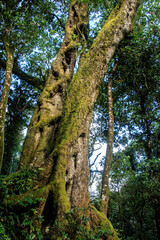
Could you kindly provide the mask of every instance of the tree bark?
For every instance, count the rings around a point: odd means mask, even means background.
[[[56,60],[53,63],[43,91],[39,98],[37,106],[32,118],[21,157],[21,169],[30,168],[39,170],[39,176],[38,185],[34,187],[33,197],[37,194],[41,194],[46,200],[39,209],[39,213],[44,215],[45,222],[44,226],[51,227],[56,219],[61,217],[72,207],[79,207],[86,208],[90,201],[88,187],[88,177],[89,173],[88,162],[88,146],[90,126],[93,108],[110,61],[114,53],[116,48],[126,33],[130,30],[134,14],[140,2],[139,0],[123,0],[115,9],[104,25],[87,54],[83,59],[76,74],[73,77],[74,69],[74,65],[77,53],[77,45],[83,33],[83,26],[87,24],[86,20],[87,16],[86,4],[79,1],[75,1],[71,2],[69,13],[69,17],[66,26],[66,34]],[[118,239],[114,234],[108,239]],[[76,39],[72,37],[73,33],[77,35]],[[107,219],[103,215],[102,219]],[[47,231],[51,231],[50,227]]]
[[[58,125],[62,114],[63,107],[67,94],[69,85],[73,76],[75,63],[77,56],[78,47],[83,34],[82,30],[84,25],[87,24],[87,4],[79,4],[78,1],[73,1],[70,6],[69,13],[69,17],[66,26],[66,34],[56,59],[52,64],[52,68],[49,72],[47,80],[43,91],[38,100],[38,103],[30,124],[27,137],[26,139],[21,157],[21,164],[24,167],[30,166],[35,168],[39,167],[44,168],[45,176],[50,176],[45,173],[51,171],[53,162],[50,163],[49,156],[53,150],[55,142],[55,138],[57,134]],[[73,34],[77,36],[73,38]]]
[[[109,122],[108,131],[108,135],[107,142],[108,140],[107,147],[106,156],[103,173],[102,177],[102,181],[101,198],[100,211],[106,214],[107,215],[108,204],[109,198],[109,175],[111,167],[112,159],[113,148],[114,138],[114,120],[113,107],[112,88],[112,84],[113,80],[112,75],[115,70],[117,66],[116,64],[113,69],[112,73],[109,79],[108,80],[108,108]]]
[[[3,160],[4,148],[4,128],[5,120],[6,110],[8,99],[10,88],[11,80],[11,76],[13,67],[14,57],[14,51],[9,39],[9,30],[6,28],[3,34],[3,42],[6,52],[7,57],[6,68],[5,78],[2,93],[0,103],[0,172],[1,170]]]

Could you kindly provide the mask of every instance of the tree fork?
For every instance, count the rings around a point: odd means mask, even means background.
[[[139,1],[131,1],[129,4],[128,1],[123,1],[122,5],[117,7],[107,21],[81,64],[77,72],[73,77],[63,111],[63,115],[61,120],[57,137],[55,147],[50,157],[52,158],[55,163],[54,170],[49,183],[53,186],[53,198],[57,205],[57,215],[61,215],[63,211],[68,211],[69,207],[80,207],[85,208],[88,204],[90,200],[88,190],[88,162],[87,158],[88,152],[88,139],[93,107],[95,101],[98,95],[99,89],[103,81],[110,60],[114,53],[117,46],[124,36],[130,29],[133,17]]]
[[[59,51],[56,60],[52,63],[52,67],[49,73],[44,89],[38,100],[37,106],[33,115],[29,128],[27,137],[25,141],[23,151],[21,157],[21,167],[24,168],[29,166],[33,168],[43,168],[44,177],[43,182],[46,182],[50,175],[54,162],[49,160],[49,156],[53,149],[59,123],[62,113],[64,102],[67,95],[68,88],[72,78],[74,72],[75,60],[76,62],[78,48],[80,44],[81,35],[79,33],[78,28],[86,24],[87,20],[87,4],[83,3],[79,4],[79,1],[73,1],[70,5],[69,11],[69,15],[67,23],[65,28],[66,34]],[[73,33],[76,34],[76,38],[73,38]]]
[[[83,62],[80,66],[77,73],[75,74],[71,83],[67,99],[63,111],[63,117],[61,121],[57,141],[54,151],[58,156],[56,162],[56,167],[55,174],[53,177],[53,181],[55,184],[58,179],[58,183],[63,185],[63,193],[65,186],[65,180],[66,182],[66,187],[68,196],[70,200],[71,206],[81,206],[85,207],[89,201],[88,196],[88,165],[86,149],[86,143],[88,149],[88,138],[93,106],[98,94],[101,83],[102,84],[109,62],[115,51],[116,47],[125,34],[130,30],[132,19],[135,11],[137,7],[138,1],[131,1],[129,5],[128,1],[127,1],[123,1],[121,7],[117,6],[116,8],[105,24],[101,31],[95,40],[91,48],[87,54]],[[59,182],[60,177],[58,175],[60,173],[63,178],[63,184]],[[78,182],[85,182],[85,187],[79,186]],[[78,165],[81,165],[80,169],[76,169]],[[71,194],[70,189],[74,189]],[[60,185],[58,189],[61,189]]]

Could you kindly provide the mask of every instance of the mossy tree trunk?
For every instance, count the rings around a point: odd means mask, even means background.
[[[14,57],[14,51],[13,47],[10,42],[9,35],[9,31],[11,31],[7,28],[6,28],[3,34],[3,42],[6,52],[7,59],[6,64],[5,80],[4,81],[2,93],[0,103],[0,171],[1,173],[2,161],[3,163],[4,145],[4,128],[5,120],[6,110],[8,99],[10,88],[12,71],[13,67]]]
[[[44,168],[46,179],[48,175],[45,173],[52,170],[53,165],[49,161],[49,156],[53,150],[58,129],[59,122],[62,114],[63,107],[67,94],[69,86],[73,76],[75,64],[77,57],[77,53],[80,42],[83,36],[83,29],[87,23],[87,4],[78,4],[78,1],[73,1],[70,6],[69,13],[69,17],[65,29],[66,34],[56,59],[52,64],[51,70],[49,71],[47,80],[44,88],[38,100],[38,103],[30,124],[27,137],[25,141],[23,151],[21,155],[21,166],[25,167]]]
[[[39,100],[31,121],[21,158],[20,169],[30,168],[39,170],[38,183],[33,189],[32,193],[33,197],[39,195],[47,200],[39,207],[39,213],[44,215],[45,223],[49,232],[56,218],[62,218],[63,214],[68,211],[73,207],[77,207],[86,208],[90,201],[88,189],[88,178],[89,174],[88,161],[88,146],[90,126],[93,108],[110,61],[119,43],[130,29],[132,24],[133,17],[140,1],[138,0],[123,0],[114,10],[104,25],[90,49],[83,59],[76,74],[73,77],[74,69],[74,65],[77,55],[78,44],[85,28],[87,24],[87,8],[86,4],[79,1],[72,1],[69,10],[69,17],[66,26],[66,34],[56,59],[53,63],[47,79],[46,84]],[[108,239],[117,239],[117,237],[111,237]],[[73,38],[73,32],[77,37]]]

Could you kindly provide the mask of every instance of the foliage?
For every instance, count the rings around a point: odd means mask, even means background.
[[[10,174],[16,170],[19,164],[19,156],[22,149],[22,147],[25,135],[25,132],[33,110],[38,96],[38,92],[34,90],[34,88],[22,82],[18,82],[17,79],[14,79],[11,85],[10,95],[9,97],[7,110],[5,124],[5,146],[4,159],[2,167],[2,174],[6,175]],[[31,100],[32,97],[32,102]]]
[[[44,200],[38,197],[33,199],[32,195],[25,197],[24,201],[19,200],[19,204],[18,207],[11,203],[3,203],[4,197],[6,197],[9,193],[16,194],[22,193],[31,186],[30,180],[32,175],[31,171],[26,171],[16,177],[17,182],[14,186],[12,181],[4,182],[4,176],[0,176],[0,193],[1,191],[0,200],[1,198],[0,205],[0,238],[8,240],[13,239],[17,240],[22,239],[20,240],[27,239],[25,240],[40,239],[38,240],[44,239],[40,229],[40,226],[43,220],[42,216],[37,216],[37,212],[36,205],[40,202]]]
[[[6,181],[8,192],[6,192],[10,195],[15,195],[22,194],[24,193],[35,185],[36,181],[33,179],[36,179],[37,174],[38,174],[36,170],[34,169],[25,169],[21,170],[16,173],[14,173],[7,178]],[[14,179],[13,177],[14,175]]]
[[[137,15],[135,21],[132,32],[123,40],[116,53],[111,63],[103,86],[95,107],[95,122],[102,122],[93,129],[97,131],[98,139],[103,139],[100,141],[106,141],[108,126],[107,99],[106,93],[108,79],[112,73],[114,65],[118,65],[113,75],[113,99],[114,105],[115,127],[115,146],[128,144],[129,140],[132,140],[145,131],[144,128],[145,122],[144,118],[147,117],[152,122],[157,122],[158,120],[159,109],[158,105],[159,97],[157,94],[159,90],[159,51],[159,16],[156,12],[159,7],[156,2],[147,1],[140,7]],[[144,106],[146,113],[146,117],[142,110],[141,97],[144,101]],[[149,123],[153,126],[154,126],[154,123]],[[129,130],[130,134],[126,134]],[[147,136],[143,135],[144,139]],[[146,12],[148,17],[146,19]],[[152,12],[153,8],[155,12]]]
[[[120,230],[121,235],[122,239],[130,238],[128,239],[157,239],[157,231],[156,226],[155,211],[159,211],[159,207],[160,191],[159,193],[160,185],[160,174],[159,176],[160,168],[160,159],[154,159],[149,162],[148,161],[142,162],[138,165],[138,172],[133,171],[129,174],[128,179],[124,185],[123,185],[120,190],[117,186],[118,191],[111,191],[110,195],[109,210],[108,215],[114,226]],[[117,181],[113,184],[117,185]]]
[[[46,61],[50,60],[49,53],[50,48],[47,43],[48,51],[45,53],[44,48],[45,48],[46,40],[50,43],[48,35],[52,29],[61,32],[59,24],[57,24],[58,20],[56,18],[57,14],[61,19],[61,14],[63,19],[62,22],[65,23],[66,17],[64,17],[66,12],[66,3],[63,7],[60,3],[56,4],[54,2],[44,1],[39,0],[38,3],[34,2],[23,1],[23,3],[20,1],[15,1],[14,5],[11,1],[1,1],[0,5],[1,17],[1,22],[0,33],[2,33],[7,25],[11,25],[10,37],[13,44],[16,49],[15,52],[16,58],[22,62],[24,60],[25,62],[24,55],[28,56],[32,60],[35,50],[38,54],[38,47],[39,49],[39,58],[42,54],[43,49],[43,54],[47,54],[46,55]],[[63,8],[64,12],[58,10]],[[52,44],[54,43],[55,37],[54,38]],[[51,57],[51,51],[50,54]],[[34,66],[31,67],[34,68]],[[36,71],[36,69],[33,70]]]
[[[0,235],[1,239],[7,240],[11,240],[11,238],[10,238],[6,235],[4,227],[2,223],[0,221]],[[0,220],[3,222],[3,219]]]
[[[107,229],[97,228],[90,229],[89,225],[90,221],[90,217],[86,217],[88,209],[83,209],[77,208],[75,209],[71,209],[71,211],[65,215],[65,221],[63,221],[63,223],[57,221],[56,223],[55,230],[57,238],[55,239],[60,240],[64,239],[69,240],[98,240],[107,239],[109,234],[111,234]],[[64,222],[66,222],[67,223],[65,227],[64,226]]]
[[[108,216],[113,224],[114,228],[119,229],[122,239],[130,239],[134,240],[141,239],[157,239],[158,225],[159,217],[159,207],[158,203],[160,200],[159,186],[160,176],[159,162],[160,153],[159,96],[160,84],[159,77],[159,51],[159,31],[159,3],[156,1],[144,1],[139,9],[131,32],[120,45],[111,63],[103,86],[95,107],[95,114],[93,120],[93,129],[91,133],[91,152],[94,145],[98,140],[102,145],[102,142],[107,142],[108,123],[107,100],[107,95],[106,97],[108,79],[111,75],[113,78],[113,90],[114,106],[115,128],[115,136],[113,160],[112,168],[110,174],[110,196]],[[98,186],[100,185],[101,177],[101,173],[95,170],[95,174],[99,180]],[[99,206],[99,198],[97,197],[93,201],[96,207]],[[101,157],[99,165],[103,164],[104,160]],[[113,67],[117,65],[116,69],[113,73]]]

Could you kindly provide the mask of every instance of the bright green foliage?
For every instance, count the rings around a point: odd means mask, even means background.
[[[0,225],[0,235],[1,239],[6,240],[11,240],[11,238],[10,238],[6,235],[4,227],[2,223],[1,222],[5,221],[3,220],[5,219],[1,219]]]
[[[12,177],[10,181],[10,175],[7,180],[8,193],[9,195],[13,195],[15,194],[17,195],[25,193],[28,190],[34,186],[36,182],[34,181],[34,177],[35,179],[37,175],[37,171],[33,169],[27,169],[19,171],[17,173],[13,173],[14,177],[12,181]]]
[[[41,1],[36,2],[20,1],[15,1],[14,5],[11,1],[0,1],[0,11],[1,13],[0,18],[1,22],[0,31],[0,36],[9,23],[11,25],[10,34],[10,39],[15,49],[15,59],[24,71],[35,76],[40,76],[45,75],[45,71],[50,67],[50,64],[56,55],[63,37],[64,35],[64,25],[65,27],[67,13],[66,12],[68,8],[68,3],[63,4],[57,2]],[[5,51],[2,44],[1,49],[0,59],[4,59],[3,52]]]

